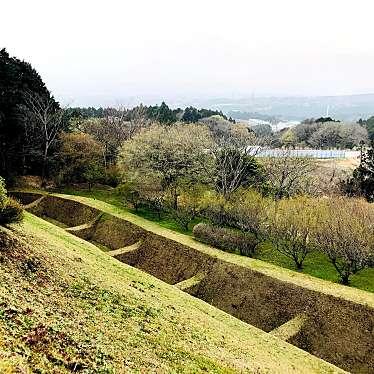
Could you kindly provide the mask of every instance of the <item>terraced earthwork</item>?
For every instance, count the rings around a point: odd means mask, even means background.
[[[199,250],[203,246],[189,246],[175,239],[150,230],[123,218],[118,214],[111,214],[78,201],[74,197],[48,196],[20,192],[13,194],[24,202],[28,211],[40,217],[53,220],[70,233],[93,243],[106,250],[109,256],[148,273],[222,310],[247,323],[255,326],[270,334],[286,341],[345,370],[357,373],[374,373],[374,306],[372,294],[357,290],[360,300],[369,300],[366,304],[347,297],[336,296],[332,291],[323,292],[319,289],[310,285],[304,287],[301,282],[286,281],[275,276],[270,276],[247,263],[240,264],[236,255],[226,254],[224,259],[216,249]],[[294,274],[297,279],[304,275]],[[330,285],[326,281],[326,290]]]

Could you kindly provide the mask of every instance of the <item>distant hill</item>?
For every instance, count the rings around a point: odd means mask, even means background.
[[[313,117],[315,118],[328,115],[336,119],[344,121],[356,121],[361,118],[366,118],[374,115],[374,94],[363,94],[361,95],[335,96],[285,97],[256,97],[237,99],[229,99],[225,98],[219,99],[209,100],[199,103],[199,105],[222,111],[235,118],[245,119],[254,118],[264,119],[273,118],[290,120],[300,120]]]
[[[227,98],[212,98],[208,99],[194,98],[181,98],[177,95],[170,97],[160,97],[146,95],[129,97],[119,97],[114,100],[110,97],[96,96],[82,97],[80,101],[81,106],[92,106],[96,107],[115,106],[119,103],[123,104],[126,108],[131,108],[142,103],[146,105],[153,105],[159,103],[164,100],[172,109],[187,107],[192,105],[197,108],[206,108],[216,110],[221,110],[230,117],[246,120],[244,119],[254,118],[276,122],[280,120],[301,120],[312,117],[317,118],[326,116],[328,109],[328,115],[336,119],[343,121],[356,121],[361,118],[367,118],[374,115],[374,94],[370,94],[339,96],[287,96],[279,97],[275,96],[259,97]]]

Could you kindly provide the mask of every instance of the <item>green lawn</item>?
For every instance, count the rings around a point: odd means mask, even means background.
[[[165,215],[159,221],[156,213],[146,208],[142,208],[137,212],[133,209],[125,205],[123,199],[116,192],[111,190],[93,189],[91,191],[83,190],[65,189],[61,193],[93,198],[100,200],[118,207],[124,210],[154,222],[163,227],[185,234],[192,236],[192,226],[201,220],[195,220],[189,231],[185,231],[182,227]],[[304,268],[302,272],[316,277],[334,282],[338,282],[338,276],[336,271],[325,255],[319,252],[315,252],[308,255],[305,261]],[[264,242],[259,247],[256,258],[288,269],[296,270],[292,260],[275,250],[270,243]],[[351,286],[374,293],[374,269],[368,269],[351,277]]]
[[[316,277],[334,282],[338,282],[337,272],[331,263],[330,263],[325,255],[319,252],[311,252],[306,258],[302,272]],[[292,260],[274,249],[270,243],[266,242],[260,245],[256,258],[288,269],[295,270],[295,266]],[[370,292],[374,292],[374,269],[367,269],[351,277],[351,286]]]

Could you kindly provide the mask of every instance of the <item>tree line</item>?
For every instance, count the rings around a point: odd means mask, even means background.
[[[3,49],[0,53],[0,72],[4,78],[0,82],[0,173],[10,181],[13,176],[28,174],[41,175],[45,183],[52,181],[55,188],[85,181],[90,189],[96,182],[110,185],[136,210],[145,206],[161,219],[165,215],[186,230],[199,221],[204,220],[195,229],[195,236],[225,250],[237,249],[244,255],[255,256],[258,243],[269,240],[276,250],[293,260],[297,269],[302,269],[305,259],[311,251],[319,250],[325,253],[337,271],[343,283],[348,283],[351,275],[373,264],[372,206],[360,199],[374,200],[374,151],[369,149],[364,153],[360,164],[351,177],[341,183],[333,191],[331,179],[325,180],[316,174],[316,165],[312,160],[290,157],[287,149],[293,146],[292,136],[284,136],[285,151],[283,157],[258,159],[255,152],[268,145],[266,137],[261,136],[244,124],[235,123],[220,112],[190,107],[185,109],[171,109],[164,103],[158,106],[138,106],[134,108],[62,108],[47,89],[37,72],[27,63],[11,56]],[[321,119],[300,125],[291,131],[300,139],[317,139],[320,135],[325,147],[333,139],[343,144],[342,132],[357,135],[355,144],[363,139],[357,124],[355,130],[329,119]],[[16,202],[6,196],[5,183],[0,179],[0,214],[9,221],[19,221],[22,212]],[[335,196],[321,198],[322,194]]]
[[[365,121],[360,120],[358,123],[346,123],[334,120],[329,117],[323,117],[316,119],[308,119],[292,128],[285,128],[278,132],[273,132],[270,125],[265,124],[253,126],[252,129],[258,136],[266,137],[270,140],[273,147],[307,148],[326,149],[359,149],[365,145],[369,145],[373,135],[370,131],[370,125]],[[373,120],[368,119],[368,123]]]
[[[137,210],[143,206],[157,213],[160,220],[163,215],[173,220],[187,231],[197,220],[204,221],[193,228],[196,237],[219,248],[230,251],[237,250],[242,254],[251,257],[256,255],[256,249],[261,242],[270,241],[276,250],[293,260],[297,269],[301,270],[308,255],[315,250],[325,254],[338,273],[342,283],[348,284],[351,275],[373,265],[374,247],[374,207],[362,199],[345,197],[340,195],[327,197],[313,196],[309,186],[315,181],[313,175],[313,164],[310,160],[293,158],[287,156],[259,162],[254,156],[247,144],[255,144],[254,134],[239,125],[232,126],[230,133],[214,135],[206,126],[199,124],[180,124],[172,127],[154,125],[123,143],[119,155],[119,166],[123,182],[118,188],[118,193]]]
[[[128,109],[122,107],[114,108],[62,108],[47,88],[37,71],[29,63],[10,56],[6,50],[2,48],[0,56],[0,175],[5,176],[8,182],[18,175],[40,175],[44,179],[54,179],[67,182],[82,181],[78,176],[86,174],[91,181],[94,174],[98,177],[100,173],[103,181],[113,181],[114,168],[121,143],[130,138],[141,129],[149,127],[154,122],[164,125],[172,125],[178,122],[195,123],[205,118],[215,116],[228,123],[234,122],[231,118],[227,118],[222,112],[208,109],[198,109],[193,107],[172,109],[164,102],[159,105],[149,106],[141,105]],[[69,172],[65,166],[66,161],[73,160],[71,149],[78,147],[80,142],[93,145],[94,155],[101,153],[101,161],[91,155],[86,169],[83,173],[82,165],[76,165],[76,174]]]

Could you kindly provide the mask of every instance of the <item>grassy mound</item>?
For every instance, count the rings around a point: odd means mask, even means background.
[[[0,373],[32,372],[43,373],[120,373],[129,372],[196,373],[201,372],[224,373],[242,372],[303,373],[321,373],[340,372],[337,368],[232,317],[187,294],[140,271],[119,262],[89,243],[37,217],[27,214],[23,226],[13,226],[12,231],[0,228]]]

